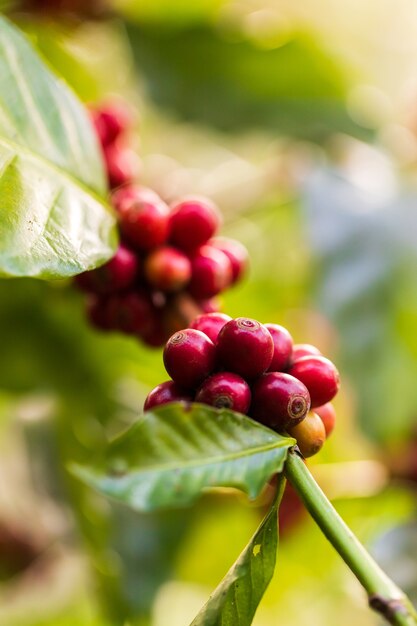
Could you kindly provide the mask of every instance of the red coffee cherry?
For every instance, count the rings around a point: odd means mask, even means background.
[[[191,323],[189,327],[200,331],[207,335],[215,344],[219,333],[223,326],[232,319],[230,316],[219,312],[214,312],[212,313],[204,313],[196,317]]]
[[[231,266],[228,257],[222,252],[208,245],[205,245],[200,247],[191,260],[192,274],[188,289],[191,294],[197,299],[206,299],[216,295],[224,290],[230,285],[231,277]]]
[[[291,426],[297,424],[303,420],[307,414],[310,408],[310,397],[307,389],[303,383],[292,376],[288,374],[279,372],[268,372],[259,378],[254,384],[252,388],[252,403],[250,411],[250,415],[258,421],[278,431],[282,432]]]
[[[313,345],[304,343],[305,344],[294,344],[291,359],[292,363],[293,362],[304,356],[321,356],[322,354],[318,348]]]
[[[198,386],[213,371],[215,363],[215,347],[213,343],[205,334],[200,331],[192,329],[186,329],[173,334],[166,344],[163,355],[164,364],[167,372],[177,384],[188,389]]]
[[[102,294],[109,294],[113,292],[123,290],[131,286],[134,282],[137,276],[138,270],[138,259],[134,253],[122,244],[119,247],[112,259],[97,269],[86,272],[77,276],[75,279],[77,286],[84,291]]]
[[[293,345],[293,341],[291,335],[285,327],[275,324],[265,324],[272,337],[274,344],[274,352],[272,361],[268,371],[283,371],[289,364],[291,357]]]
[[[95,109],[90,110],[91,117],[101,144],[105,146],[115,141],[116,138],[127,130],[132,125],[132,118],[130,110],[121,102],[108,102]]]
[[[224,237],[217,237],[209,241],[209,244],[223,252],[228,257],[231,264],[232,272],[232,277],[231,284],[234,284],[240,280],[241,280],[247,269],[249,256],[248,257],[248,252],[244,245],[238,241]]]
[[[140,165],[140,160],[134,151],[120,142],[114,142],[104,147],[104,158],[107,170],[107,174],[109,181],[109,185],[111,189],[115,189],[124,185],[131,184],[138,176]]]
[[[150,253],[145,261],[144,273],[150,284],[158,289],[167,292],[177,291],[184,287],[189,281],[191,277],[191,263],[189,259],[186,255],[175,248],[168,246],[163,246]]]
[[[148,411],[155,407],[172,402],[184,401],[185,402],[192,402],[193,398],[187,391],[182,389],[172,381],[166,381],[155,387],[148,395],[144,404],[144,411]]]
[[[196,302],[197,305],[203,313],[219,312],[221,308],[221,303],[219,298],[213,297],[214,298],[200,300],[199,298]]]
[[[311,404],[312,408],[318,407],[332,400],[339,390],[340,380],[338,371],[332,362],[323,356],[306,356],[297,359],[289,369],[288,373],[302,381],[309,391],[311,399]]]
[[[120,228],[124,237],[140,250],[150,250],[165,243],[168,236],[168,224],[169,208],[159,197],[156,193],[149,189],[137,186],[130,186],[119,190],[113,195],[112,200],[115,208],[118,213]]]
[[[197,392],[195,400],[202,403],[218,408],[225,408],[245,414],[247,413],[250,405],[251,397],[250,389],[245,380],[236,374],[228,372],[220,372],[214,374],[205,380]]]
[[[328,438],[333,431],[335,426],[336,420],[336,412],[334,407],[332,403],[329,402],[321,406],[315,408],[314,411],[321,419],[324,425],[326,433],[326,438]]]
[[[155,314],[153,305],[148,295],[145,291],[137,290],[133,292],[112,295],[109,299],[107,306],[108,315],[113,327],[128,334],[135,334],[140,335],[151,331],[153,327]]]
[[[240,317],[232,320],[225,324],[218,335],[217,344],[217,352],[218,360],[226,370],[236,373],[248,380],[255,378],[267,370],[272,361],[274,346],[271,335],[265,326],[253,319]]]
[[[107,297],[100,296],[95,294],[89,294],[86,304],[86,315],[88,320],[93,327],[99,330],[106,331],[113,329],[108,313],[108,302]]]
[[[173,205],[170,218],[170,241],[179,248],[188,251],[192,250],[207,242],[216,231],[220,224],[221,219],[218,210],[214,204],[208,199],[196,197],[190,197],[182,200]]]
[[[302,422],[295,426],[289,429],[289,434],[295,438],[301,453],[305,458],[311,457],[320,451],[326,439],[326,433],[324,425],[322,421],[318,415],[312,411],[310,411]]]

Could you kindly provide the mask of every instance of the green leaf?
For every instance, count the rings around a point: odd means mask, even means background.
[[[84,109],[67,87],[48,70],[19,31],[4,18],[0,18],[0,192],[2,200],[0,219],[0,276],[32,276],[40,278],[55,278],[73,275],[102,263],[112,255],[116,241],[115,220],[105,200],[107,190],[102,161],[93,128]]]
[[[156,410],[148,413],[127,431],[111,443],[104,459],[94,469],[76,466],[72,469],[78,476],[98,491],[126,504],[136,510],[149,511],[164,507],[183,506],[192,503],[205,487],[226,486],[240,488],[253,499],[259,494],[268,479],[274,474],[281,471],[289,448],[295,444],[295,439],[281,436],[243,415],[226,410],[217,410],[202,404],[193,404],[189,408],[177,403],[160,407]]]
[[[269,511],[258,529],[244,550],[193,621],[191,626],[250,626],[257,608],[273,575],[275,567],[278,542],[278,532],[277,515],[278,507],[282,497],[285,480],[281,478],[277,493]]]

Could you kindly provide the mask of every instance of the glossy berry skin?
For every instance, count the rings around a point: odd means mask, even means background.
[[[191,294],[197,299],[205,299],[210,298],[218,294],[224,290],[230,285],[231,277],[231,266],[228,258],[223,252],[205,244],[199,248],[197,252],[193,255],[191,260],[192,274],[188,289]]]
[[[207,404],[216,408],[225,408],[245,414],[248,412],[251,400],[251,394],[249,386],[244,379],[236,374],[228,372],[219,372],[214,374],[205,380],[197,392],[195,400],[202,403]]]
[[[172,292],[177,291],[184,287],[189,281],[191,277],[191,263],[188,257],[183,253],[175,248],[168,246],[163,246],[151,252],[145,260],[144,272],[147,279],[152,286],[166,292]]]
[[[277,372],[268,372],[259,378],[254,384],[252,388],[252,403],[250,411],[251,416],[258,421],[280,432],[284,431],[291,426],[298,424],[304,419],[310,408],[310,397],[307,389],[303,383],[295,378],[285,373]]]
[[[288,373],[303,382],[309,391],[311,399],[311,404],[312,408],[318,407],[332,400],[339,390],[340,380],[338,371],[332,362],[323,356],[306,356],[297,359],[289,369]]]
[[[336,413],[333,403],[329,402],[321,406],[315,408],[314,411],[321,419],[324,425],[326,433],[326,439],[330,436],[334,429],[336,421]]]
[[[131,292],[112,295],[108,300],[107,306],[108,316],[112,323],[112,327],[128,334],[135,334],[140,335],[151,331],[153,325],[155,313],[149,296],[143,291],[136,290]]]
[[[272,337],[274,344],[274,352],[271,364],[268,371],[283,371],[289,365],[292,353],[293,345],[293,341],[291,335],[285,327],[275,324],[265,324]]]
[[[153,389],[148,395],[144,404],[144,411],[148,411],[155,407],[172,402],[176,402],[181,401],[190,402],[194,399],[187,391],[182,389],[172,381],[167,381],[162,383]]]
[[[218,362],[227,370],[238,374],[247,380],[255,379],[268,369],[272,361],[274,346],[272,338],[266,327],[255,320],[241,317],[233,319],[223,326],[218,336],[217,343],[217,352]]]
[[[216,343],[219,333],[223,326],[232,319],[230,316],[219,312],[215,312],[211,313],[205,313],[198,316],[192,321],[189,327],[200,331],[204,333],[215,343]]]
[[[190,389],[198,386],[206,378],[210,375],[214,368],[215,362],[215,347],[213,343],[205,334],[200,331],[192,329],[185,329],[172,335],[166,344],[163,355],[164,364],[167,372],[176,383],[185,388]]]
[[[129,148],[118,142],[114,142],[104,147],[104,156],[107,172],[109,182],[109,186],[113,189],[132,183],[138,175],[139,171],[140,162],[135,152]]]
[[[134,282],[137,276],[138,270],[138,260],[135,254],[124,245],[120,245],[112,259],[102,266],[94,270],[78,275],[75,280],[77,285],[84,291],[101,294],[109,294],[113,292],[123,290],[131,286]]]
[[[206,243],[213,235],[219,226],[221,221],[219,212],[215,205],[207,199],[196,197],[190,197],[182,200],[172,206],[170,221],[170,240],[174,245],[183,250],[188,251],[192,250]]]
[[[309,344],[294,344],[293,347],[291,359],[291,362],[295,362],[294,361],[305,356],[322,356],[322,354],[318,348],[313,345]]]
[[[127,130],[131,126],[132,121],[130,112],[125,105],[119,102],[110,102],[101,106],[97,109],[93,109],[90,114],[101,144],[106,146],[115,141],[117,137]]]
[[[208,244],[222,251],[228,257],[231,264],[232,274],[231,284],[234,284],[240,280],[241,280],[247,269],[248,263],[248,250],[238,241],[223,237],[220,237],[209,240]]]
[[[112,196],[113,204],[118,214],[120,228],[123,235],[132,245],[140,250],[147,251],[165,243],[167,239],[169,230],[168,222],[169,208],[156,193],[149,189],[136,186],[130,186],[119,190]]]
[[[324,425],[322,421],[318,415],[312,411],[310,411],[302,422],[289,430],[289,434],[295,438],[301,453],[305,458],[309,458],[319,452],[323,445],[326,439],[326,433]]]

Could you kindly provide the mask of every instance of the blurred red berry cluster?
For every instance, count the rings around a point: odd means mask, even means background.
[[[119,104],[105,106],[92,112],[93,121],[103,149],[110,185],[113,189],[112,203],[117,215],[121,243],[114,257],[100,268],[79,275],[75,281],[79,288],[88,294],[87,313],[92,324],[103,330],[116,330],[140,337],[147,345],[162,346],[170,335],[188,324],[199,313],[219,310],[219,305],[216,296],[241,279],[247,267],[248,254],[244,246],[235,240],[215,236],[221,222],[221,216],[215,205],[209,199],[198,197],[186,197],[169,206],[152,190],[135,183],[134,161],[127,145],[131,120],[129,113]]]
[[[173,401],[195,401],[219,408],[226,408],[245,414],[279,432],[287,432],[294,436],[303,455],[307,458],[318,452],[333,429],[335,421],[335,412],[331,402],[339,388],[339,374],[333,363],[322,355],[318,349],[307,344],[294,345],[291,335],[285,327],[274,324],[264,324],[249,318],[231,318],[224,314],[211,313],[198,316],[188,328],[172,335],[166,344],[164,351],[164,365],[172,380],[162,383],[150,392],[145,402],[145,410]]]

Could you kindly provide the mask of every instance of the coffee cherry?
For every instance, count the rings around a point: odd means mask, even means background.
[[[334,429],[336,420],[336,412],[332,403],[328,402],[328,403],[314,409],[314,411],[321,419],[324,425],[326,433],[326,438],[328,438]]]
[[[224,237],[219,237],[210,240],[209,244],[225,253],[231,263],[232,273],[232,277],[231,284],[234,284],[240,280],[246,271],[248,263],[248,250],[238,241]]]
[[[288,374],[279,372],[268,372],[259,378],[254,384],[252,388],[252,403],[250,411],[250,415],[258,421],[280,432],[284,431],[291,426],[297,424],[303,420],[310,408],[310,397],[307,389],[303,383],[292,376]]]
[[[304,356],[321,356],[322,354],[318,348],[310,344],[294,344],[293,347],[291,359],[291,362],[293,362]]]
[[[167,292],[177,291],[184,287],[189,281],[191,276],[191,264],[189,258],[184,254],[175,248],[167,246],[164,246],[151,252],[145,261],[144,273],[150,284],[158,289]]]
[[[221,308],[221,303],[218,297],[215,297],[207,299],[200,300],[200,299],[196,300],[196,304],[203,313],[208,313],[219,312]]]
[[[288,373],[302,381],[309,391],[311,399],[311,406],[314,408],[327,403],[335,396],[339,389],[340,383],[339,373],[333,363],[323,356],[306,356],[297,359],[289,369]]]
[[[205,334],[200,331],[192,329],[186,329],[173,334],[166,344],[163,355],[164,364],[167,372],[177,384],[188,389],[198,386],[214,369],[215,361],[215,347],[213,343]]]
[[[225,408],[242,413],[246,414],[249,408],[251,399],[251,393],[248,385],[245,380],[236,374],[228,372],[220,372],[214,374],[205,380],[197,392],[195,400],[202,403],[218,408]]]
[[[320,451],[326,439],[326,433],[324,425],[322,421],[318,415],[312,411],[310,411],[302,422],[295,426],[289,429],[289,434],[295,438],[301,453],[305,458],[311,457]]]
[[[147,331],[140,333],[140,336],[144,344],[150,347],[155,348],[161,347],[165,345],[166,341],[166,332],[162,321],[159,315],[155,314],[152,322],[151,329]]]
[[[221,219],[218,210],[210,200],[203,198],[195,197],[197,198],[189,197],[173,205],[170,220],[170,241],[179,248],[187,251],[192,250],[207,242],[215,232],[220,224]]]
[[[123,236],[135,246],[141,250],[149,250],[165,243],[168,236],[168,224],[169,208],[159,197],[156,193],[149,189],[136,186],[130,186],[119,190],[112,196],[113,203],[118,214],[120,227]]]
[[[198,316],[192,321],[189,327],[200,331],[204,333],[215,343],[216,343],[219,333],[223,326],[232,319],[229,315],[217,312],[215,313],[205,313]]]
[[[191,402],[193,399],[191,395],[186,391],[182,389],[172,381],[167,381],[162,383],[151,390],[146,399],[144,405],[144,411],[148,411],[155,407],[172,402],[182,401],[187,402]]]
[[[271,335],[274,343],[274,352],[272,361],[268,371],[282,371],[288,366],[292,353],[293,341],[291,336],[287,329],[282,326],[275,324],[267,324],[265,325]]]
[[[253,379],[265,372],[271,364],[274,348],[272,337],[266,327],[255,320],[241,317],[233,319],[223,326],[218,336],[217,343],[217,353],[219,362],[223,365],[226,370],[234,372],[248,380]]]
[[[86,315],[88,320],[93,327],[99,330],[106,331],[113,329],[108,313],[108,301],[106,297],[101,296],[94,294],[89,294],[86,304]]]
[[[118,142],[114,142],[104,147],[104,158],[110,187],[114,189],[133,182],[138,175],[140,163],[139,159],[135,152],[129,148]]]
[[[101,294],[107,294],[125,289],[132,285],[136,278],[138,271],[138,259],[134,253],[122,244],[119,247],[112,259],[97,269],[86,272],[77,276],[75,279],[76,284],[84,291]]]
[[[127,107],[122,102],[110,102],[101,106],[97,109],[92,109],[90,113],[96,131],[99,139],[102,145],[106,146],[115,141],[115,139],[129,128],[132,122],[131,114]]]
[[[108,315],[114,328],[129,334],[135,334],[140,335],[151,331],[153,327],[155,312],[151,301],[148,295],[143,291],[135,290],[137,291],[114,295],[109,298],[107,306]]]
[[[205,299],[216,295],[224,290],[229,286],[231,279],[231,266],[228,257],[221,251],[207,245],[200,247],[191,260],[192,274],[188,289],[191,294],[197,299]]]

